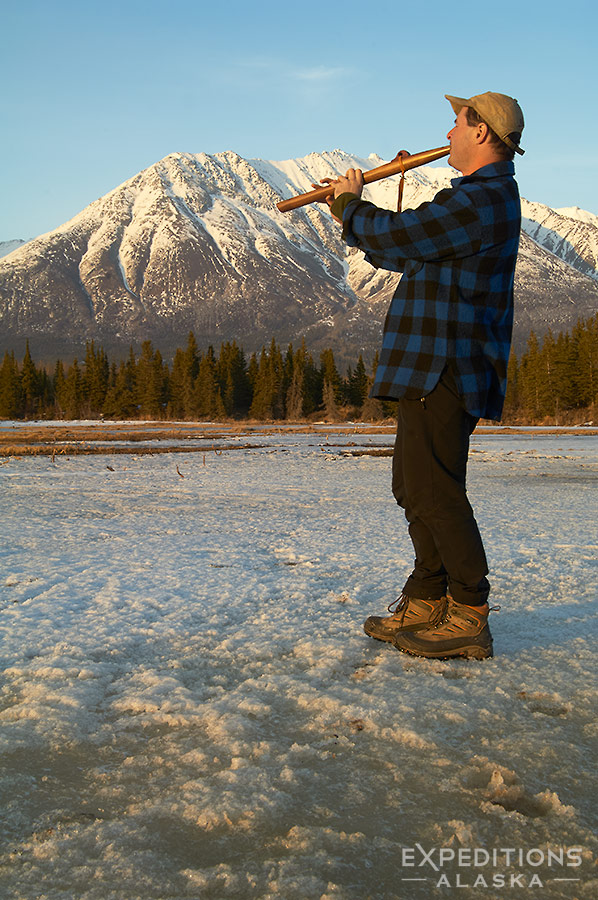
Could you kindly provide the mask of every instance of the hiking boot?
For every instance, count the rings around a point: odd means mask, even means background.
[[[391,615],[385,617],[371,616],[367,618],[363,626],[366,634],[378,640],[392,642],[397,634],[407,631],[408,632],[418,631],[429,627],[431,619],[439,610],[443,610],[447,604],[447,597],[435,599],[431,598],[424,599],[414,598],[403,594],[387,607]]]
[[[427,629],[415,633],[405,632],[398,632],[393,642],[398,649],[409,654],[430,658],[448,659],[454,657],[464,657],[474,659],[485,659],[493,656],[493,644],[488,622],[488,614],[490,610],[487,604],[478,608],[459,603],[450,598],[444,610],[440,615],[433,617],[433,621]]]

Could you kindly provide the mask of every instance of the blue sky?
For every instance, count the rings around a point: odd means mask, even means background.
[[[390,159],[400,147],[414,152],[442,145],[454,118],[444,93],[465,96],[493,89],[517,97],[525,113],[524,156],[515,163],[522,196],[556,207],[578,206],[598,214],[598,117],[596,113],[596,30],[598,15],[596,1],[508,0],[493,5],[470,2],[343,2],[213,2],[177,3],[129,0],[3,1],[0,65],[3,138],[0,142],[0,240],[28,239],[60,225],[98,197],[172,151],[215,152],[231,149],[248,158],[284,159],[339,148],[365,157],[373,152]]]

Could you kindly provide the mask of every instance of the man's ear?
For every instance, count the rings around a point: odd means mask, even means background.
[[[485,143],[488,139],[489,135],[489,126],[484,122],[480,122],[477,124],[476,139],[477,143],[481,144]]]

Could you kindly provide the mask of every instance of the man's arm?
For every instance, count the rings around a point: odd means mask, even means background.
[[[401,272],[407,259],[431,260],[463,257],[477,250],[481,238],[479,217],[469,198],[451,190],[441,191],[433,201],[423,204],[415,210],[407,210],[402,213],[394,213],[361,200],[364,183],[362,170],[350,168],[343,177],[322,179],[322,183],[332,185],[334,193],[326,199],[333,218],[343,226],[342,237],[348,245],[363,250],[368,261],[375,266]],[[400,151],[401,155],[408,155],[407,151]]]
[[[380,208],[355,196],[340,195],[333,202],[333,213],[337,220],[342,216],[343,230],[342,237],[348,245],[363,250],[367,258],[376,257],[377,265],[385,268],[400,269],[406,260],[433,261],[468,256],[478,251],[482,241],[482,228],[479,213],[466,192],[447,189],[437,194],[435,199],[416,208],[397,213]]]

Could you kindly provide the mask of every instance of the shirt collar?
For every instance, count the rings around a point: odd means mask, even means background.
[[[475,181],[498,177],[502,177],[508,175],[513,176],[515,172],[513,161],[507,160],[502,160],[484,166],[469,175],[456,178],[451,180],[451,184],[455,187],[462,183],[469,183]]]

